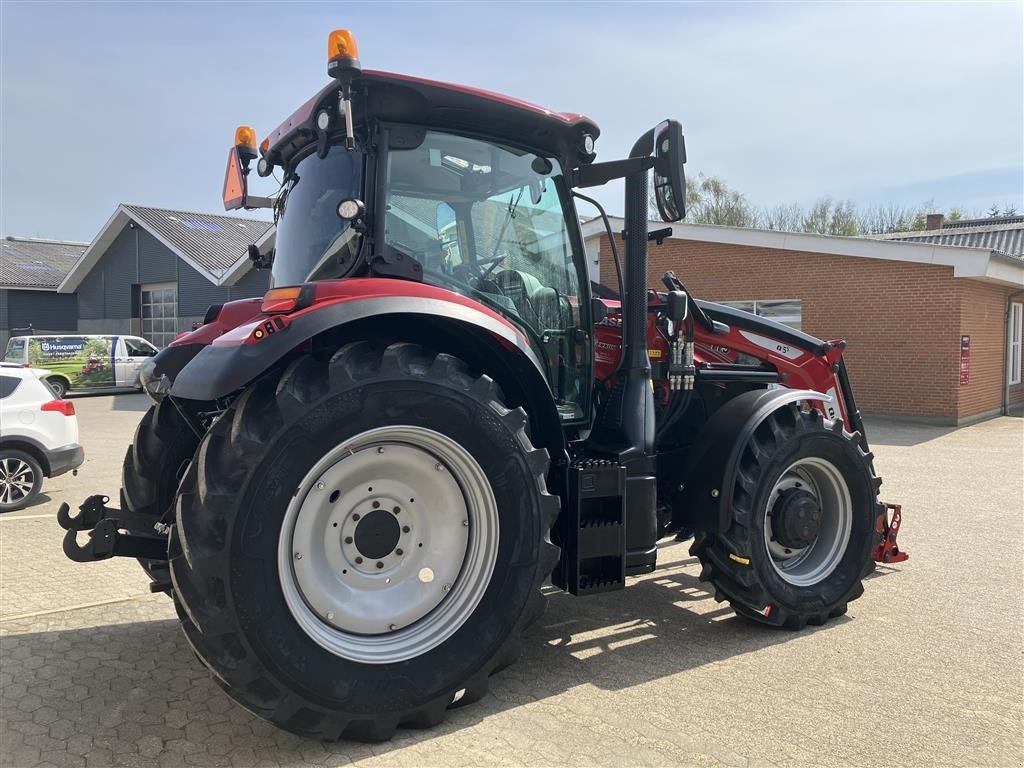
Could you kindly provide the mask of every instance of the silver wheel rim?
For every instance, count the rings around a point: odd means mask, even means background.
[[[323,457],[303,478],[286,511],[279,538],[278,563],[281,586],[288,608],[303,632],[328,651],[340,657],[364,663],[393,663],[416,657],[443,643],[466,622],[478,605],[490,581],[498,547],[498,511],[487,475],[467,450],[446,435],[422,427],[397,425],[368,430],[340,444]]]
[[[772,567],[784,581],[797,586],[810,586],[818,583],[830,575],[840,563],[848,547],[852,526],[852,502],[849,490],[841,473],[832,463],[820,458],[805,458],[793,463],[782,474],[769,493],[764,522],[764,540]],[[820,526],[817,535],[810,544],[802,548],[788,548],[774,538],[771,515],[773,506],[780,495],[791,488],[800,488],[814,495],[821,513]]]
[[[0,459],[0,504],[12,504],[23,500],[30,495],[35,483],[35,474],[28,462],[15,458]]]

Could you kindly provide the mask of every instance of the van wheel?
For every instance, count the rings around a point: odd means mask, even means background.
[[[0,452],[0,512],[16,511],[28,505],[40,491],[43,474],[39,463],[30,455],[21,451],[3,448]]]
[[[47,383],[57,399],[63,399],[67,393],[69,388],[66,380],[60,377],[52,376],[47,379]]]
[[[166,398],[149,409],[137,427],[134,439],[124,458],[122,470],[122,507],[130,511],[143,514],[151,518],[154,524],[166,516],[165,522],[173,522],[173,502],[181,479],[198,446],[199,438],[169,399]],[[139,563],[154,581],[167,583],[169,579],[167,562],[140,559]],[[154,530],[132,531],[138,535],[154,536]]]

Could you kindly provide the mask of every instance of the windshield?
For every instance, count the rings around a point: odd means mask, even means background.
[[[566,221],[573,208],[564,203],[564,182],[557,162],[523,150],[456,135],[427,131],[422,145],[408,150],[391,150],[388,160],[385,229],[385,244],[421,262],[424,281],[470,296],[501,313],[525,330],[548,369],[549,381],[564,419],[581,418],[587,370],[587,347],[574,331],[585,326],[586,303],[580,301],[580,273]]]
[[[9,339],[4,359],[9,361],[22,362],[25,360],[25,352],[26,340],[23,338],[13,338]]]
[[[276,240],[271,282],[272,286],[293,285],[312,280],[335,277],[351,265],[358,252],[361,238],[337,213],[338,202],[346,198],[361,197],[363,153],[350,151],[341,146],[332,146],[323,160],[312,153],[299,162],[289,177],[278,203]]]

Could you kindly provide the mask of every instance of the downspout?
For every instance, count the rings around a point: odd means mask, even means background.
[[[1024,298],[1024,290],[1019,290],[1007,296],[1004,321],[1005,329],[1004,360],[1004,385],[1002,409],[1002,415],[1009,415],[1010,371],[1010,361],[1009,357],[1010,353],[1010,346],[1012,342],[1012,329],[1010,325],[1012,305],[1016,299]],[[1024,339],[1022,339],[1022,352],[1024,352]]]

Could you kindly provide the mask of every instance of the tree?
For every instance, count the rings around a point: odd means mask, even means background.
[[[860,234],[855,207],[852,201],[835,201],[829,195],[818,199],[804,215],[801,221],[800,231],[821,234],[854,236]]]
[[[928,214],[940,213],[933,199],[914,206],[888,203],[859,208],[851,200],[839,201],[829,196],[820,197],[807,209],[795,203],[754,208],[742,193],[732,188],[720,177],[700,173],[688,179],[686,194],[687,209],[685,223],[708,224],[846,236],[878,235],[887,233],[921,231],[926,230]],[[987,211],[990,217],[1018,215],[1015,207],[994,205]],[[965,219],[968,215],[961,207],[952,207],[943,215],[946,223]],[[649,187],[649,216],[653,221],[660,218],[655,199],[652,182]]]
[[[801,225],[804,215],[803,210],[797,203],[787,205],[781,204],[769,208],[765,206],[758,215],[759,226],[765,229],[772,230],[794,232],[801,232]]]

